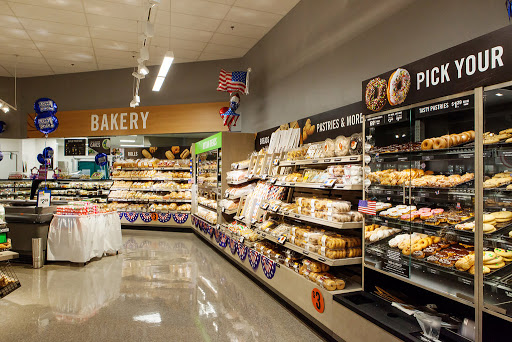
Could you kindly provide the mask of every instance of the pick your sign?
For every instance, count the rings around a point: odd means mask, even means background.
[[[150,113],[149,111],[145,112],[132,112],[104,114],[91,114],[90,119],[90,123],[91,131],[112,131],[142,129],[146,129],[147,125],[147,121]]]

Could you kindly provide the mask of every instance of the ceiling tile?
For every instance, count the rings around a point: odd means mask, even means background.
[[[91,39],[87,37],[79,37],[75,36],[58,34],[54,33],[44,33],[40,31],[28,31],[28,33],[34,42],[45,42],[63,44],[80,46],[87,47],[93,46],[92,45]]]
[[[10,47],[18,48],[22,48],[37,49],[36,45],[30,40],[25,40],[7,37],[2,35],[0,35],[0,45],[2,46],[2,50],[3,50]]]
[[[31,44],[35,47],[34,48],[30,48],[18,46],[15,46],[11,44],[7,44],[2,46],[2,53],[5,54],[10,54],[22,56],[27,56],[40,57],[41,53],[37,49],[33,43]],[[0,39],[0,43],[3,44],[1,41]]]
[[[207,31],[185,28],[174,26],[170,27],[165,25],[157,24],[155,27],[155,35],[166,37],[172,36],[172,37],[184,40],[191,40],[195,41],[208,42],[211,38],[213,33]]]
[[[90,30],[91,37],[118,41],[122,42],[137,43],[138,41],[136,32],[119,31],[115,30],[98,28],[93,26]]]
[[[125,69],[128,67],[117,64],[113,64],[103,63],[98,62],[98,66],[100,70],[106,70],[121,69]]]
[[[4,27],[8,27],[18,29],[23,29],[23,27],[19,21],[14,15],[12,16],[4,15],[0,15],[0,26]],[[0,12],[0,13],[4,13],[2,12]]]
[[[74,12],[45,7],[28,5],[19,3],[10,3],[11,8],[17,17],[22,17],[42,20],[46,20],[54,22],[65,23],[80,25],[86,25],[85,13]]]
[[[221,55],[225,55],[233,57],[241,57],[245,55],[245,54],[248,50],[248,48],[241,48],[210,43],[209,43],[204,50],[204,52],[209,53],[217,54]]]
[[[170,48],[169,47],[169,38],[156,36],[151,39],[151,46],[154,46],[172,50],[175,49],[186,49],[196,51],[202,51],[205,47],[207,43],[205,42],[194,41],[172,38]]]
[[[37,31],[43,33],[48,33],[65,34],[74,36],[85,37],[89,37],[89,30],[87,26],[76,25],[59,23],[47,21],[25,18],[20,18],[21,23],[26,30],[33,31]]]
[[[15,55],[11,54],[0,54],[0,64],[5,63],[16,63],[17,60],[17,62],[33,64],[42,64],[46,65],[47,63],[45,59],[40,55],[36,57],[37,56],[25,56],[19,55],[17,58]]]
[[[259,40],[271,29],[264,27],[237,23],[225,20],[221,24],[216,32],[225,34],[229,34],[246,37],[258,39]],[[232,25],[235,28],[231,29]]]
[[[73,65],[75,66],[68,65],[70,66],[58,66],[54,67],[52,66],[53,71],[57,74],[75,73],[80,72],[85,72],[96,71],[99,69],[95,66],[97,65],[92,66],[88,65],[86,66],[82,66],[78,64]]]
[[[13,16],[14,14],[10,8],[6,1],[0,1],[0,13],[1,13],[5,15]]]
[[[229,59],[234,57],[231,57],[224,55],[215,54],[211,53],[204,52],[199,56],[198,61],[213,60]]]
[[[236,0],[208,0],[212,2],[219,3],[228,5],[232,5],[234,4]]]
[[[258,41],[258,39],[251,38],[231,35],[219,33],[215,33],[210,41],[210,42],[228,46],[232,46],[242,48],[252,48]]]
[[[83,9],[81,1],[75,0],[17,0],[9,0],[10,3],[19,3],[40,6],[53,9],[57,9],[76,12],[83,12]]]
[[[174,49],[171,51],[173,51],[175,58],[180,58],[197,59],[201,53],[200,51],[195,51],[184,49]],[[166,49],[160,49],[156,48],[152,47],[154,48],[150,48],[150,61],[155,62],[158,64],[160,64],[166,52]]]
[[[83,52],[61,51],[40,51],[47,60],[55,59],[68,60],[72,62],[92,62],[95,60],[93,52]]]
[[[29,35],[27,34],[25,30],[21,29],[12,28],[4,27],[0,27],[0,35],[4,37],[10,38],[21,39],[30,39]]]
[[[5,69],[0,65],[0,76],[5,77],[11,77],[12,75]]]
[[[120,50],[109,49],[95,48],[95,54],[99,60],[100,57],[105,57],[118,59],[127,60],[133,61],[134,64],[137,64],[136,60],[138,56],[138,54],[134,54],[133,52],[124,51]]]
[[[233,6],[239,7],[268,12],[282,15],[286,15],[300,0],[260,0],[256,1],[252,0],[236,0]]]
[[[87,14],[87,21],[91,27],[96,27],[105,29],[109,29],[122,31],[133,32],[137,33],[137,20],[132,20],[116,18],[92,14]]]
[[[0,64],[3,67],[9,70],[9,71],[12,70],[14,75],[14,70],[16,67],[16,72],[19,70],[36,70],[51,71],[51,68],[46,63],[44,64],[39,63],[39,64],[28,63],[24,62],[8,61],[1,61]]]
[[[226,14],[225,20],[239,23],[243,23],[258,26],[269,27],[273,27],[283,16],[277,14],[259,11],[244,8],[236,7],[232,7],[227,15]]]
[[[113,18],[119,18],[135,20],[143,20],[144,17],[147,16],[147,7],[146,9],[142,6],[138,6],[123,4],[115,3],[102,0],[83,0],[84,5],[86,13],[91,14],[101,15]]]
[[[137,65],[137,61],[131,56],[125,56],[120,58],[110,57],[101,56],[97,56],[96,59],[98,63],[98,65],[102,64],[115,65],[122,67],[128,68],[130,67],[134,67]]]
[[[227,5],[200,0],[172,0],[172,7],[171,11],[174,13],[182,13],[191,15],[217,19],[223,19],[229,11],[231,7]]]
[[[214,32],[220,24],[221,20],[190,15],[179,13],[173,13],[171,18],[172,22],[172,26],[175,26],[187,28]],[[160,10],[157,14],[156,19],[156,24],[166,25],[168,26],[170,21],[169,12]]]
[[[123,42],[119,41],[110,40],[102,39],[92,38],[93,43],[95,48],[108,49],[127,51],[137,51],[140,49],[140,45],[136,43]]]
[[[30,69],[25,69],[23,70],[18,70],[17,73],[17,77],[20,78],[29,77],[33,77],[46,76],[53,75],[55,74],[51,71],[34,70]]]
[[[63,52],[82,53],[86,53],[91,52],[91,49],[88,47],[71,45],[54,43],[50,42],[41,42],[38,41],[34,42],[38,49],[42,51]]]
[[[48,59],[48,64],[53,68],[60,67],[65,68],[69,67],[84,68],[96,68],[96,62],[71,62],[67,60],[52,58],[53,59]]]
[[[181,63],[185,63],[194,62],[198,60],[196,59],[180,58],[175,58],[173,62],[174,63],[178,64]]]

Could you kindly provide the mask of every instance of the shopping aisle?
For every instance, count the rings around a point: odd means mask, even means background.
[[[0,328],[2,341],[167,341],[316,341],[323,340],[292,314],[193,234],[123,230],[124,254],[92,262],[84,268],[72,266],[66,263],[48,265],[38,271],[25,266],[14,266],[22,284],[21,288],[0,301]]]

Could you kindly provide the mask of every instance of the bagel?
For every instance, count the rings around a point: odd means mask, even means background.
[[[433,149],[433,140],[431,139],[426,139],[422,142],[421,147],[421,149],[424,150],[429,150]]]
[[[447,144],[447,147],[449,147],[453,144],[451,144],[451,140],[449,135],[444,135],[440,137],[445,140]]]
[[[455,139],[455,145],[459,145],[461,143],[460,136],[456,134],[455,134],[450,135]]]
[[[444,139],[438,138],[434,138],[433,141],[433,148],[436,149],[442,149],[446,148],[446,141]]]
[[[471,135],[470,136],[471,140],[473,141],[475,138],[475,131],[473,130],[471,130],[467,132]]]
[[[470,139],[470,135],[466,133],[462,133],[460,134],[462,142],[463,143],[465,143],[469,141]]]

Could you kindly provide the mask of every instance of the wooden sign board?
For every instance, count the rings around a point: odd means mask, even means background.
[[[176,105],[151,106],[131,108],[119,108],[70,111],[59,111],[56,115],[59,121],[59,127],[48,136],[54,138],[85,136],[89,137],[96,136],[111,136],[145,134],[190,133],[228,131],[227,127],[223,125],[223,121],[219,115],[219,109],[227,104],[223,102],[214,102],[212,103],[180,104]],[[35,128],[34,123],[35,112],[27,116],[27,138],[41,138],[45,136]]]

